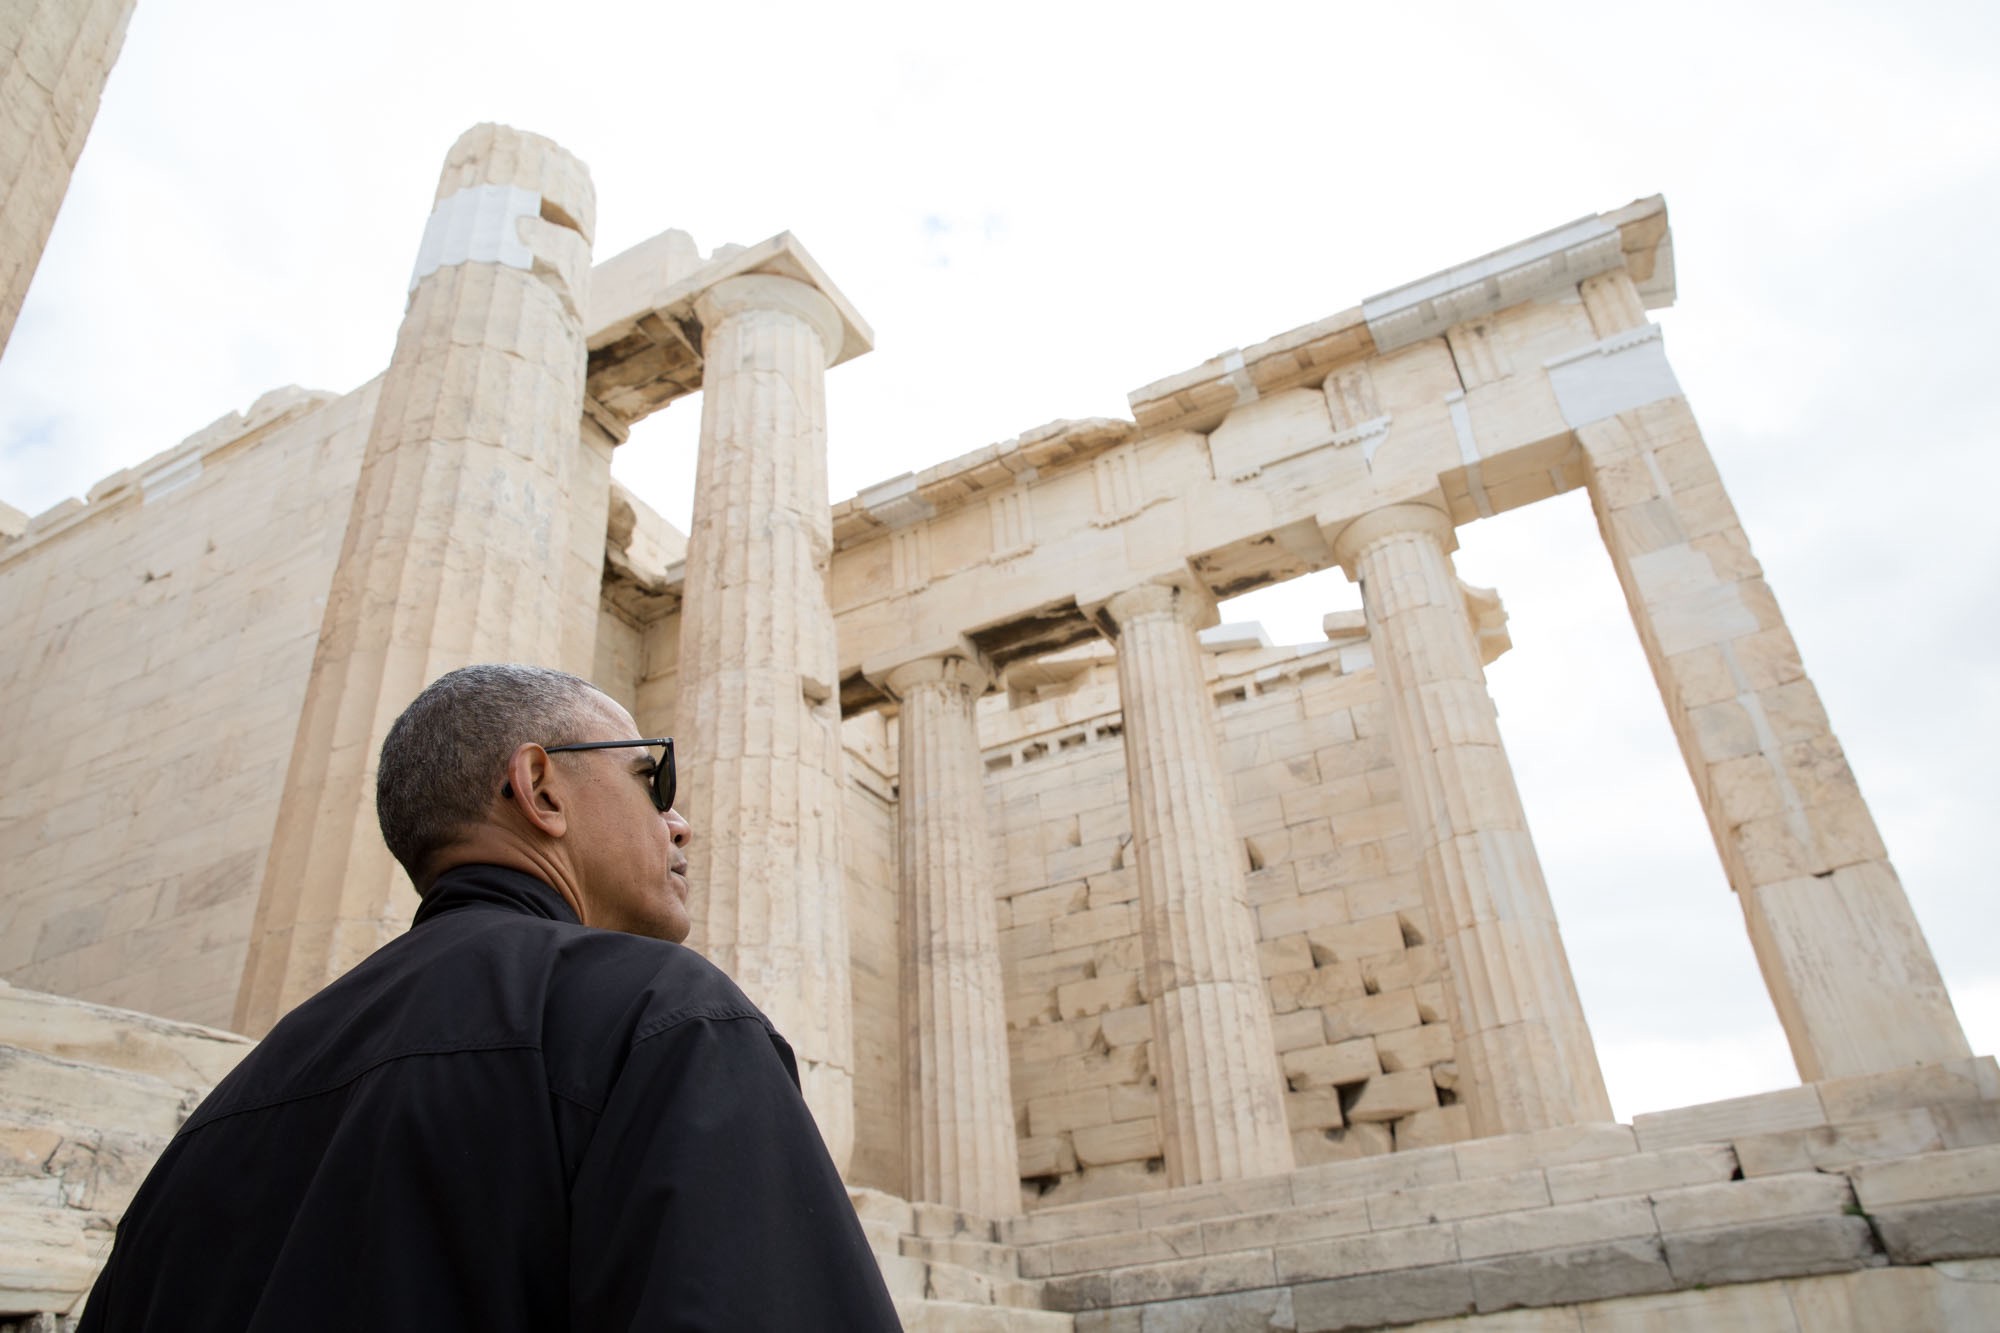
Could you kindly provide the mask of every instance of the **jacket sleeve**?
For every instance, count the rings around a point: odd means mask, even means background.
[[[899,1329],[898,1318],[858,1219],[797,1087],[788,1052],[755,1016],[688,1018],[635,1041],[602,1112],[571,1189],[571,1327],[604,1330]]]

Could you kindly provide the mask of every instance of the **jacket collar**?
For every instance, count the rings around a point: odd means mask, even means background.
[[[492,907],[579,925],[578,917],[561,895],[540,879],[520,871],[495,865],[471,864],[454,867],[440,875],[420,904],[412,922],[413,928],[450,911],[472,906]]]

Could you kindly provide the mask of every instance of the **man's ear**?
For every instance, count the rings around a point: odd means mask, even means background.
[[[508,762],[502,796],[508,807],[532,828],[550,838],[561,839],[567,832],[566,793],[556,766],[539,744],[524,743],[513,752]]]

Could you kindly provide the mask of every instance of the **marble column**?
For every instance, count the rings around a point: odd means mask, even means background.
[[[684,751],[684,811],[692,824],[693,944],[731,975],[795,1048],[805,1095],[836,1163],[845,1171],[853,1140],[853,1035],[841,836],[845,788],[834,627],[825,584],[832,543],[826,472],[825,368],[840,352],[844,328],[831,301],[811,287],[784,276],[754,275],[725,279],[698,299],[705,363],[699,456],[681,616],[679,735]]]
[[[1145,987],[1153,1015],[1152,1067],[1158,1079],[1167,1176],[1174,1186],[1290,1171],[1293,1161],[1269,1006],[1246,889],[1242,845],[1229,810],[1212,705],[1196,638],[1198,621],[1212,608],[1205,598],[1189,590],[1150,584],[1117,594],[1104,607],[1115,632],[1145,967]]]
[[[0,11],[0,351],[4,351],[94,120],[105,83],[121,49],[135,0],[23,0]]]
[[[1335,533],[1334,555],[1362,588],[1373,653],[1390,717],[1404,798],[1443,971],[1465,1097],[1474,1134],[1485,1136],[1612,1119],[1612,1111],[1483,675],[1479,647],[1448,552],[1455,544],[1451,521],[1440,509],[1418,503],[1378,509]]]
[[[565,554],[562,582],[562,644],[559,657],[550,664],[590,680],[596,674],[599,621],[611,504],[611,466],[614,448],[627,436],[623,429],[612,429],[587,414],[580,423],[570,487],[569,548]]]
[[[1965,1057],[1970,1048],[1907,896],[1685,398],[1673,396],[1578,428],[1592,504],[1638,631],[1802,1079],[1840,1078]],[[1592,315],[1618,325],[1616,305]]]
[[[888,672],[885,686],[900,703],[898,809],[906,1078],[907,1188],[910,1196],[993,1218],[1020,1211],[1020,1187],[996,906],[990,871],[984,780],[974,705],[989,676],[969,655],[921,659]]]
[[[569,491],[579,440],[586,358],[581,312],[587,301],[594,195],[585,166],[546,138],[486,124],[464,134],[446,160],[389,369],[383,378],[339,560],[333,576],[265,872],[234,1022],[253,1035],[406,927],[416,902],[412,888],[381,842],[374,809],[374,777],[380,744],[393,720],[426,683],[449,669],[480,661],[557,662],[562,649],[564,567],[569,545]]]

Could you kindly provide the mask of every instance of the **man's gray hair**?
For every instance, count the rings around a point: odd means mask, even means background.
[[[386,845],[421,890],[426,863],[470,826],[484,821],[503,782],[507,760],[522,743],[561,744],[576,740],[598,706],[600,694],[592,684],[570,673],[522,664],[479,664],[451,671],[428,685],[391,726],[380,753],[376,798],[378,818]]]

